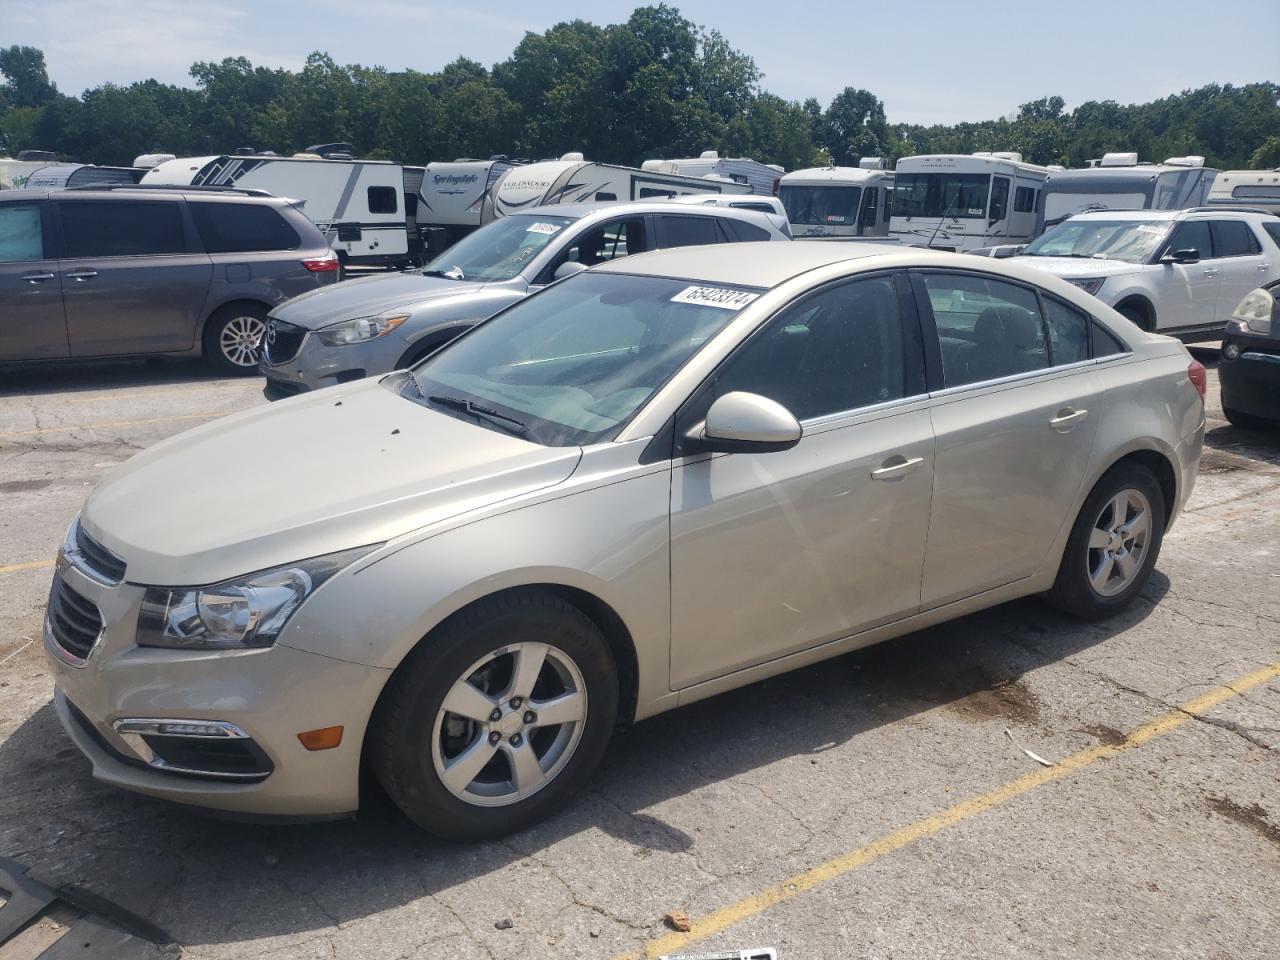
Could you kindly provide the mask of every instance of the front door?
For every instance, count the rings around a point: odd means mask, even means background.
[[[46,359],[68,357],[69,351],[61,285],[57,261],[46,254],[46,224],[47,204],[40,200],[27,203],[0,203],[0,360]]]
[[[825,287],[784,310],[753,336],[721,368],[681,414],[678,437],[695,425],[715,397],[738,390],[760,394],[782,403],[804,424],[804,436],[797,446],[785,452],[678,457],[673,466],[671,504],[672,687],[678,689],[911,615],[917,610],[932,483],[933,439],[923,386],[923,363],[916,318],[903,315],[894,278],[885,275]]]
[[[1221,271],[1208,220],[1187,220],[1177,225],[1160,253],[1161,257],[1178,250],[1196,250],[1201,260],[1192,264],[1164,263],[1148,268],[1165,272],[1160,283],[1161,302],[1156,305],[1157,328],[1162,330],[1209,325],[1215,323],[1221,282]],[[1158,225],[1152,224],[1151,229],[1158,229]]]
[[[175,201],[58,199],[64,244],[60,264],[72,357],[188,350],[193,346],[212,279],[212,262],[185,225],[183,203]]]

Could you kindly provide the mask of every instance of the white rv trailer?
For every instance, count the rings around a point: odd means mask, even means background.
[[[752,193],[764,196],[774,196],[778,192],[780,180],[785,173],[784,167],[774,164],[764,164],[749,158],[721,158],[716,150],[707,150],[697,158],[664,160],[660,159],[645,160],[640,169],[649,172],[664,173],[695,177],[721,178],[749,186]]]
[[[416,255],[409,247],[404,174],[401,164],[384,161],[321,159],[254,155],[225,155],[179,159],[160,163],[143,174],[140,184],[212,186],[233,186],[259,189],[301,202],[303,211],[320,228],[345,264],[396,265],[410,262]]]
[[[889,235],[904,243],[958,252],[1001,244],[1015,244],[1029,241],[1035,235],[1037,196],[1050,172],[1045,167],[1023,162],[1019,153],[978,153],[971,155],[924,155],[903,158],[897,162]]]
[[[551,204],[656,199],[699,193],[746,194],[751,192],[749,185],[727,180],[684,176],[615,165],[585,161],[580,153],[569,153],[558,160],[538,162],[514,168],[495,183],[485,208],[485,221],[535,206]]]
[[[427,165],[419,194],[419,222],[432,253],[440,252],[493,217],[485,214],[486,205],[491,205],[490,190],[517,162],[502,156],[495,156],[485,160],[461,159],[450,162],[435,162]]]
[[[141,168],[60,163],[45,166],[28,176],[26,183],[27,189],[64,189],[72,187],[102,184],[130,184],[137,183],[145,171]]]
[[[1098,161],[1085,168],[1068,170],[1050,168],[1037,208],[1036,236],[1076,213],[1099,210],[1182,209],[1204,205],[1218,170],[1204,167],[1204,158],[1199,156],[1173,157],[1160,164],[1139,163],[1137,153],[1107,153]]]
[[[834,166],[801,170],[786,174],[781,181],[779,196],[785,206],[793,234],[797,237],[832,237],[887,236],[889,228],[892,196],[895,174],[883,169],[883,161],[878,158],[863,158],[858,168]]]
[[[1280,167],[1272,170],[1240,170],[1219,172],[1210,189],[1206,201],[1209,206],[1222,204],[1229,205],[1258,207],[1280,215]]]
[[[44,170],[50,167],[63,166],[74,168],[77,164],[52,162],[48,159],[28,160],[0,156],[0,190],[9,189],[21,189],[26,187],[28,179],[38,171]]]

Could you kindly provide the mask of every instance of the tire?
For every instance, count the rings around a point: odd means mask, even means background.
[[[1165,501],[1161,486],[1150,470],[1136,463],[1120,463],[1102,476],[1086,499],[1070,533],[1055,583],[1045,598],[1055,606],[1081,619],[1094,620],[1109,617],[1123,610],[1145,586],[1155,566],[1162,543],[1165,524]],[[1125,499],[1125,529],[1114,537],[1109,531],[1117,525],[1116,514],[1122,495]],[[1130,569],[1121,557],[1128,557],[1135,565]],[[1142,513],[1147,517],[1145,526],[1139,521]]]
[[[396,369],[405,369],[427,358],[464,333],[466,329],[454,329],[428,336],[425,341],[410,348],[397,362]]]
[[[1132,306],[1125,306],[1117,310],[1118,313],[1133,323],[1145,332],[1152,332],[1154,328],[1154,324],[1148,320],[1147,316],[1144,311]]]
[[[239,376],[255,375],[258,371],[259,346],[266,329],[268,310],[264,305],[249,303],[228,304],[213,313],[206,323],[202,339],[204,357],[216,372],[226,375]],[[248,341],[256,333],[256,343],[249,350]]]
[[[419,827],[444,839],[480,840],[518,831],[558,811],[586,784],[609,743],[618,708],[617,669],[607,642],[595,624],[578,609],[550,593],[528,589],[488,598],[450,618],[418,645],[389,681],[371,721],[369,747],[372,769],[389,797]],[[552,708],[571,721],[547,724]],[[536,687],[528,681],[537,662]]]
[[[1231,425],[1238,429],[1260,431],[1277,429],[1278,424],[1269,420],[1223,406],[1223,415]]]

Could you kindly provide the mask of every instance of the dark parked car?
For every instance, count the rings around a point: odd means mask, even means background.
[[[1280,280],[1249,293],[1237,307],[1225,330],[1219,367],[1221,400],[1225,416],[1234,426],[1245,429],[1280,428],[1280,301]]]
[[[237,190],[159,189],[115,186],[55,191],[17,190],[0,193],[0,361],[203,353],[218,371],[230,374],[255,373],[268,311],[290,298],[338,279],[338,261],[321,233],[291,201]]]

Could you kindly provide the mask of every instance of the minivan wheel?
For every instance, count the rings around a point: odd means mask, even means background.
[[[1121,611],[1142,589],[1152,573],[1162,544],[1165,521],[1164,493],[1153,473],[1137,463],[1122,463],[1111,469],[1098,482],[1083,505],[1070,534],[1057,577],[1046,599],[1068,613],[1086,619],[1101,619]]]
[[[257,372],[260,347],[267,328],[267,309],[259,304],[230,304],[218,310],[207,321],[203,336],[203,354],[217,372],[229,375],[249,375]]]
[[[388,684],[372,721],[369,745],[373,769],[388,795],[407,816],[424,829],[446,839],[483,839],[517,831],[559,810],[585,784],[607,747],[618,709],[617,670],[607,642],[591,619],[555,595],[531,589],[491,597],[449,619],[415,649]]]

